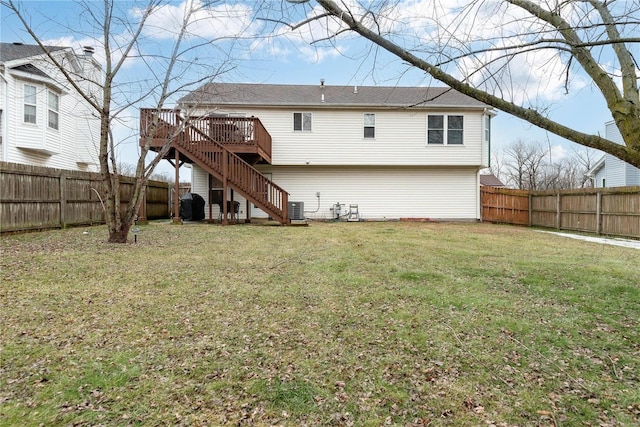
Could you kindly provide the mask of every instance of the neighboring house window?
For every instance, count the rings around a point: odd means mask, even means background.
[[[373,113],[365,113],[364,116],[364,138],[375,138],[375,114]]]
[[[606,180],[604,177],[602,180],[602,187],[605,188],[606,186]]]
[[[490,141],[491,133],[491,117],[488,115],[486,115],[485,118],[485,141],[489,142]]]
[[[312,114],[310,113],[293,113],[294,125],[294,131],[311,132]]]
[[[464,127],[463,115],[451,115],[447,116],[443,115],[427,115],[427,122],[428,126],[427,135],[427,143],[435,145],[463,145]]]
[[[59,96],[55,93],[48,91],[48,127],[55,129],[59,129]]]
[[[37,100],[36,91],[36,87],[31,85],[24,85],[24,123],[29,123],[36,124],[36,108]]]

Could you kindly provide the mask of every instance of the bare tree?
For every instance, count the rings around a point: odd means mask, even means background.
[[[199,38],[188,30],[195,20],[204,19],[200,13],[219,1],[188,1],[183,3],[183,7],[173,28],[159,28],[153,21],[157,14],[172,2],[166,0],[147,0],[142,4],[112,0],[103,0],[98,8],[95,2],[80,2],[83,11],[79,18],[89,27],[94,44],[101,47],[105,70],[99,80],[84,83],[50,52],[38,30],[30,24],[30,16],[37,12],[28,3],[11,0],[0,0],[1,4],[17,15],[26,30],[78,94],[93,108],[100,121],[99,153],[98,158],[105,199],[105,213],[110,243],[123,243],[127,241],[129,231],[135,220],[143,198],[145,186],[156,166],[168,152],[171,144],[182,129],[175,128],[173,135],[167,135],[166,143],[152,156],[151,143],[159,126],[157,113],[149,126],[146,139],[141,143],[137,162],[132,172],[136,179],[130,200],[121,210],[119,162],[117,156],[113,128],[125,110],[132,107],[136,108],[144,103],[159,112],[180,93],[213,78],[226,70],[230,63],[225,55],[216,68],[202,51],[206,48],[214,51],[216,40]],[[146,52],[145,35],[153,32],[163,34],[162,46],[160,50]],[[136,77],[127,77],[124,71],[131,60],[145,65],[145,73]],[[98,94],[89,90],[88,86],[99,86]],[[200,66],[200,75],[195,71]],[[69,27],[71,34],[76,30]]]
[[[640,168],[640,103],[636,54],[640,38],[640,3],[636,1],[607,1],[595,0],[573,1],[556,0],[541,2],[526,0],[475,0],[464,2],[404,2],[385,0],[366,2],[350,1],[314,0],[320,8],[311,8],[306,19],[289,25],[294,28],[319,20],[325,21],[327,32],[321,39],[334,40],[345,33],[354,32],[458,91],[513,115],[573,142],[609,153]],[[588,82],[601,94],[621,134],[625,145],[618,144],[599,135],[585,133],[554,120],[545,105],[538,105],[532,92],[540,91],[540,87],[515,87],[519,76],[530,80],[533,70],[542,73],[539,82],[559,79],[567,92],[580,81]],[[396,12],[404,6],[412,7],[410,16],[401,16]],[[307,4],[312,0],[286,0],[290,3]],[[334,30],[336,21],[342,25],[338,30]]]
[[[601,157],[596,151],[583,147],[580,149],[573,149],[573,156],[578,164],[579,164],[583,173],[580,179],[579,187],[592,187],[593,183],[592,179],[586,174],[591,168],[595,166],[598,156]]]
[[[504,177],[509,185],[521,189],[538,190],[541,171],[545,163],[547,151],[542,149],[539,144],[527,143],[519,139],[505,149],[503,159]]]
[[[509,145],[495,156],[500,165],[500,169],[492,167],[492,171],[509,186],[520,189],[535,190],[566,189],[584,187],[590,180],[585,176],[592,164],[583,160],[593,158],[594,152],[576,151],[569,153],[558,159],[554,159],[549,155],[550,151],[542,148],[543,144],[539,142],[526,142],[518,140]]]

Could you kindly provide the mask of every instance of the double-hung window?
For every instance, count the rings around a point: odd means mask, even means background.
[[[371,139],[375,138],[375,123],[376,117],[374,113],[364,113],[363,119],[364,127],[364,138]]]
[[[427,115],[427,143],[430,145],[462,145],[464,140],[464,121],[462,115]]]
[[[312,120],[312,115],[310,112],[306,113],[301,113],[297,112],[293,114],[293,130],[303,132],[311,132],[312,126],[311,128]]]
[[[23,97],[24,107],[24,115],[23,117],[24,123],[29,123],[36,124],[36,115],[37,109],[36,107],[37,103],[36,86],[24,84],[24,89]]]
[[[53,129],[59,129],[59,95],[58,95],[50,91],[48,93],[48,126]]]

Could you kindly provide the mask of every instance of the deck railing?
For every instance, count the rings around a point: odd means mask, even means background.
[[[141,137],[149,137],[164,139],[172,137],[169,133],[178,123],[175,117],[180,117],[186,125],[199,129],[203,134],[221,144],[230,146],[232,145],[250,147],[254,146],[263,153],[271,157],[272,141],[271,136],[258,118],[210,116],[192,116],[182,119],[179,110],[171,110],[141,109],[140,117],[141,121]],[[159,114],[159,122],[155,132],[151,135],[154,114]]]
[[[263,175],[249,164],[228,149],[213,136],[221,137],[221,135],[228,139],[227,143],[247,143],[246,136],[253,136],[252,140],[257,140],[256,134],[263,132],[268,134],[258,119],[253,118],[240,120],[236,123],[225,123],[221,121],[206,119],[183,119],[177,111],[144,109],[141,113],[141,137],[172,138],[172,142],[176,148],[184,153],[223,182],[227,182],[247,199],[282,223],[288,222],[288,193]],[[159,113],[155,132],[151,132],[154,113]],[[262,140],[268,140],[270,149],[271,136]],[[239,141],[231,141],[234,137]],[[212,135],[213,130],[218,135]]]

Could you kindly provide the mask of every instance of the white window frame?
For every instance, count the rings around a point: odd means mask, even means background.
[[[427,127],[426,144],[429,146],[443,146],[447,145],[456,146],[464,146],[464,115],[460,114],[428,114],[426,119],[427,121]],[[442,127],[429,127],[429,117],[442,117]],[[462,128],[450,128],[449,118],[453,117],[460,118],[462,121]],[[442,142],[430,142],[430,132],[442,132]],[[461,132],[460,143],[450,142],[451,137],[453,136],[453,132]]]
[[[37,87],[33,85],[29,84],[23,84],[23,123],[37,125]],[[27,108],[29,107],[33,109],[33,114],[27,114]],[[33,88],[33,93],[27,94],[27,88]]]
[[[376,137],[376,114],[374,113],[364,113],[363,116],[363,138],[366,139],[375,139]],[[373,132],[373,134],[369,136],[367,134],[367,129],[371,129]],[[372,118],[372,122],[366,119],[371,118]]]
[[[485,122],[485,126],[484,133],[485,142],[490,143],[491,141],[491,116],[487,113],[484,118]]]
[[[52,129],[59,130],[60,122],[60,117],[59,112],[60,108],[60,95],[54,92],[49,90],[47,96],[47,102],[48,118],[47,116],[48,127]],[[52,105],[52,96],[55,101],[55,105]]]
[[[293,112],[293,132],[312,132],[312,112]],[[297,123],[296,119],[297,115],[299,117],[300,129],[297,128]]]

